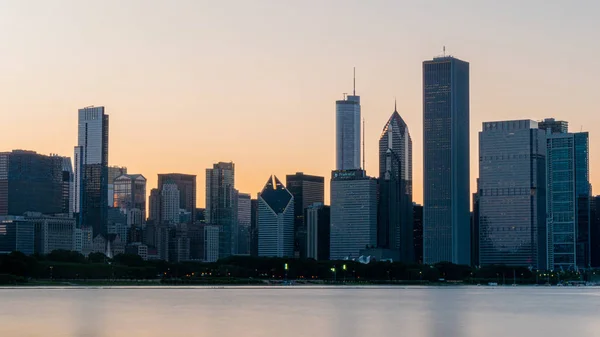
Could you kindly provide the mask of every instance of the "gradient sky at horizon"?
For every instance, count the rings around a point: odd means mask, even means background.
[[[422,202],[422,61],[441,54],[444,44],[448,53],[471,63],[471,190],[478,175],[478,134],[482,121],[554,117],[569,122],[570,131],[590,131],[590,168],[592,185],[600,185],[594,171],[600,160],[595,151],[600,127],[596,97],[600,75],[598,38],[600,3],[595,1],[517,0],[398,1],[310,0],[295,2],[270,0],[232,1],[177,0],[37,1],[0,0],[0,108],[1,116],[0,151],[21,149],[72,156],[77,139],[77,109],[88,105],[105,106],[110,117],[109,165],[127,166],[130,173],[140,173],[148,178],[148,190],[156,185],[157,173],[179,172],[198,175],[198,207],[204,207],[205,169],[222,160],[236,163],[236,188],[256,196],[272,173],[284,180],[286,175],[297,171],[329,177],[335,165],[335,100],[352,91],[352,67],[357,66],[357,94],[361,96],[362,114],[366,121],[366,169],[371,176],[378,173],[377,151],[379,134],[393,110],[396,96],[399,112],[407,123],[413,140],[414,200]]]

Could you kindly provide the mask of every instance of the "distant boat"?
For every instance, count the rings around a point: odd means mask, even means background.
[[[489,281],[488,286],[498,286],[498,283],[494,282],[490,282]]]

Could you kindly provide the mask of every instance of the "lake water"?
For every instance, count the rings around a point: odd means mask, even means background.
[[[0,288],[0,337],[36,336],[53,337],[169,337],[173,336],[298,337],[370,337],[393,336],[428,337],[492,337],[525,336],[531,337],[600,336],[600,288],[542,287],[396,287],[342,288],[283,287],[279,288],[76,288],[53,289],[33,288]]]

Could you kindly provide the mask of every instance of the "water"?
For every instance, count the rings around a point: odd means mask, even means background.
[[[377,337],[384,336],[443,337],[570,336],[600,336],[600,288],[518,287],[467,287],[349,288],[283,287],[278,288],[83,288],[46,289],[38,288],[0,288],[0,336],[5,337],[136,337],[208,336],[279,337]]]

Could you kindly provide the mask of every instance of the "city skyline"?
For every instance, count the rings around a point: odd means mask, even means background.
[[[215,161],[235,161],[239,191],[256,194],[263,185],[262,177],[274,174],[281,177],[297,171],[327,177],[335,164],[334,117],[331,113],[333,99],[340,99],[352,86],[352,67],[357,66],[357,84],[365,125],[366,172],[373,176],[377,170],[377,137],[389,114],[389,101],[398,96],[398,110],[412,131],[414,141],[414,201],[422,204],[422,135],[420,79],[420,62],[441,53],[444,44],[448,52],[472,64],[470,154],[477,153],[477,134],[482,121],[529,118],[537,121],[548,116],[570,121],[572,131],[589,131],[591,152],[596,143],[593,137],[598,131],[593,81],[599,74],[593,63],[593,16],[596,6],[546,5],[544,18],[539,16],[534,2],[523,6],[518,14],[509,10],[516,2],[507,1],[500,4],[469,4],[470,11],[460,11],[461,6],[418,4],[370,4],[366,10],[363,4],[321,4],[320,13],[308,14],[308,3],[286,8],[274,5],[273,11],[282,11],[280,16],[269,16],[267,1],[254,7],[238,2],[232,28],[225,28],[213,40],[205,37],[203,25],[222,27],[210,16],[224,9],[182,1],[179,8],[163,10],[157,2],[132,3],[118,10],[109,4],[76,4],[52,17],[46,15],[55,5],[39,3],[34,11],[28,4],[4,4],[0,19],[13,27],[11,36],[7,36],[0,86],[8,98],[0,102],[0,110],[8,112],[5,123],[12,126],[0,136],[5,151],[24,149],[43,154],[56,153],[71,157],[76,137],[76,109],[92,104],[105,106],[111,118],[109,165],[123,165],[148,177],[148,190],[157,187],[157,173],[177,172],[200,175]],[[114,24],[107,28],[101,21],[83,19],[90,10],[104,13]],[[396,31],[361,22],[392,21],[391,16],[403,22]],[[273,156],[272,138],[285,139],[276,149],[301,147],[299,151]],[[233,115],[238,122],[231,126],[239,138],[230,138],[220,131]],[[264,17],[265,24],[251,25],[237,11]],[[142,11],[146,18],[165,18],[161,20],[136,19],[140,28],[130,25],[131,13]],[[204,182],[201,178],[197,187],[197,206],[204,205]],[[197,47],[187,46],[192,38],[215,51],[203,54]],[[600,184],[594,172],[598,159],[590,155],[591,184]],[[341,11],[337,28],[328,27],[331,14]],[[286,30],[274,33],[268,26],[286,22]],[[295,45],[301,36],[307,45],[299,55]],[[562,26],[565,12],[578,19]],[[478,172],[477,157],[471,156],[471,172]],[[442,29],[450,22],[469,21],[456,24],[451,31]],[[172,40],[171,29],[187,32]],[[36,136],[17,137],[24,128]],[[226,45],[237,44],[239,51],[232,54]],[[37,58],[49,47],[53,51],[44,59]],[[301,114],[306,117],[289,124],[288,119]],[[475,175],[471,173],[471,192],[475,192]],[[496,28],[505,22],[512,23],[501,32]],[[27,12],[33,20],[16,20]],[[190,14],[203,16],[203,20],[191,20]],[[74,25],[82,26],[84,34],[79,34]],[[327,136],[305,137],[310,132]],[[329,201],[329,181],[324,200]],[[362,14],[371,20],[357,20]],[[145,33],[157,39],[143,39]],[[305,27],[307,16],[313,24]],[[540,29],[524,29],[533,24]],[[132,46],[127,40],[141,41]],[[242,54],[247,58],[225,56]],[[556,50],[552,46],[568,46]],[[243,95],[231,101],[233,95]],[[214,142],[220,146],[206,146]]]

